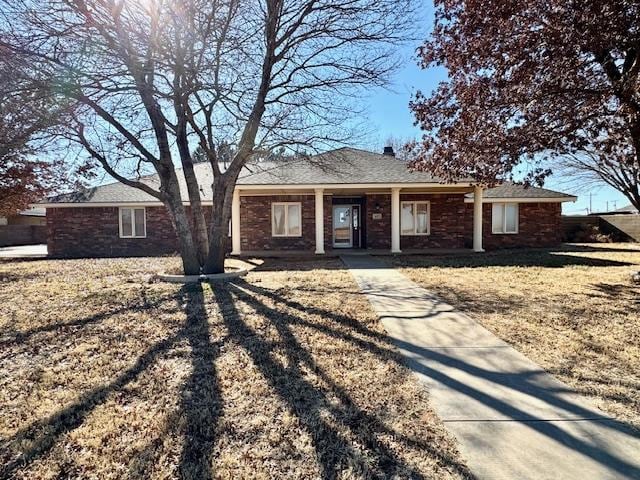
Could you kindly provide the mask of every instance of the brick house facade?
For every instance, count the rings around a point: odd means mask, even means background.
[[[561,203],[576,198],[562,193],[508,184],[486,190],[464,181],[453,184],[446,184],[424,172],[410,172],[403,163],[391,156],[353,149],[340,149],[316,157],[314,162],[299,161],[246,172],[239,178],[234,194],[228,248],[231,254],[258,254],[262,252],[294,251],[321,254],[338,247],[384,250],[395,253],[433,249],[486,249],[553,246],[560,242]],[[47,208],[48,251],[51,257],[100,257],[162,255],[176,252],[178,244],[172,223],[165,207],[153,197],[139,190],[116,183],[57,197],[41,204]],[[210,178],[209,165],[199,164],[195,166],[196,177],[205,182]],[[212,202],[205,194],[203,205]]]
[[[103,207],[49,208],[47,212],[48,246],[49,256],[58,258],[85,257],[151,256],[171,254],[177,251],[177,240],[169,217],[164,206],[146,207],[146,238],[119,238],[119,207]],[[315,246],[315,200],[313,194],[303,195],[265,195],[241,197],[240,205],[242,250],[246,252],[279,251],[313,251]],[[465,203],[463,196],[452,194],[400,195],[401,201],[428,201],[430,205],[430,234],[421,236],[401,235],[400,244],[402,250],[469,248],[472,244],[473,204]],[[486,250],[522,247],[546,247],[558,245],[561,240],[560,216],[561,210],[560,203],[520,203],[518,219],[519,229],[516,234],[493,234],[491,230],[491,204],[483,204],[483,243]],[[362,216],[366,218],[363,248],[383,250],[389,249],[391,244],[391,196],[387,194],[372,194],[364,196]],[[275,202],[301,202],[302,228],[301,236],[279,238],[272,235],[271,205]],[[326,251],[332,249],[332,195],[324,195],[324,243]]]

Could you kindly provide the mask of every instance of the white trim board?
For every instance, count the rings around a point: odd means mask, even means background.
[[[258,190],[262,189],[266,190],[271,189],[289,190],[320,189],[361,189],[392,188],[439,188],[472,187],[471,183],[446,184],[438,183],[364,183],[360,184],[354,183],[347,183],[341,184],[313,184],[269,185],[251,185],[239,184],[235,187],[241,190]]]

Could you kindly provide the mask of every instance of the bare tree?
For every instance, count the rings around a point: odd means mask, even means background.
[[[119,182],[141,190],[161,201],[167,208],[176,231],[185,273],[215,273],[223,270],[233,190],[239,174],[255,152],[280,146],[324,144],[348,139],[349,129],[339,127],[352,111],[351,98],[366,85],[384,85],[395,66],[394,48],[408,33],[412,0],[265,0],[254,2],[231,0],[0,0],[0,46],[30,64],[26,77],[34,90],[52,88],[60,102],[73,101],[73,118],[60,134],[78,145]],[[199,185],[193,169],[195,148],[209,161],[213,175],[212,185]],[[213,190],[212,215],[207,226],[200,188]],[[179,174],[185,177],[190,208],[183,206],[178,181]],[[219,164],[221,146],[234,153],[225,170]],[[140,176],[150,171],[157,174],[158,184],[142,180]]]
[[[563,156],[558,168],[562,173],[576,185],[587,186],[601,186],[603,182],[625,195],[637,209],[640,209],[640,162],[627,161],[622,163],[617,156],[607,156],[588,151],[582,151],[575,154],[568,154]]]

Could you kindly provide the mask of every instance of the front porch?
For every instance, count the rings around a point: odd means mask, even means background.
[[[333,248],[326,249],[323,255],[332,258],[344,255],[368,255],[373,256],[406,255],[439,256],[450,255],[471,254],[475,253],[473,249],[467,248],[458,248],[454,249],[440,248],[418,249],[403,249],[401,252],[393,253],[386,249],[346,248]],[[254,251],[244,251],[237,256],[241,258],[302,258],[316,256],[314,252],[307,250],[285,250],[275,251],[263,250],[261,251],[258,250]]]
[[[232,256],[296,256],[313,254],[331,256],[338,256],[348,251],[353,254],[360,251],[373,255],[404,254],[439,254],[468,251],[483,252],[482,187],[433,184],[428,186],[390,186],[384,189],[377,185],[365,188],[361,185],[306,188],[273,188],[242,185],[237,187],[233,196],[231,230]],[[465,204],[465,195],[474,192],[473,205]]]

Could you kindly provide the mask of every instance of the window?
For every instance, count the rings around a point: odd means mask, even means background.
[[[142,238],[146,237],[146,217],[145,208],[123,208],[125,207],[119,209],[119,218],[120,238]]]
[[[492,203],[492,233],[497,234],[511,234],[518,233],[518,203]]]
[[[428,235],[430,232],[430,207],[429,202],[419,201],[414,202],[401,202],[401,234],[405,236],[412,235]]]
[[[281,203],[272,203],[272,235],[276,237],[296,237],[301,236],[301,203],[283,202]]]

